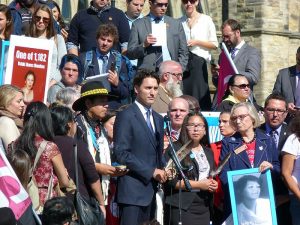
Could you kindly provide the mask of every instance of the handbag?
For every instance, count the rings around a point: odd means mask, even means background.
[[[78,177],[78,167],[77,150],[77,146],[75,143],[74,147],[75,163],[75,183],[78,188],[77,188],[75,196],[75,207],[79,221],[79,225],[105,225],[105,221],[104,216],[101,210],[98,202],[95,198],[91,197],[90,201],[86,201],[80,194],[78,184],[79,186]]]

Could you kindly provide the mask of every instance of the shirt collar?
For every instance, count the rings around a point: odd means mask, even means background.
[[[154,23],[155,18],[157,18],[157,16],[154,16],[154,15],[150,13],[149,15],[152,23],[153,21]],[[160,22],[164,22],[164,16],[162,17],[161,18]]]
[[[102,58],[104,57],[102,56],[107,56],[109,59],[110,53],[110,51],[105,55],[101,53],[97,48],[96,51],[96,55],[97,59]]]
[[[235,49],[240,50],[241,48],[245,43],[245,42],[243,39],[238,45],[233,48],[237,48]]]
[[[281,125],[278,127],[274,129],[273,127],[272,129],[268,123],[266,123],[266,133],[269,134],[271,134],[269,133],[275,130],[277,131],[278,135],[279,135],[281,131],[282,125]]]
[[[151,113],[152,113],[152,108],[150,108],[152,107],[148,108],[143,105],[136,100],[135,99],[135,103],[138,107],[144,116],[147,112],[149,108]]]

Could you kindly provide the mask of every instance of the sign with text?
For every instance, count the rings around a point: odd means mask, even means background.
[[[0,146],[0,200],[0,208],[4,207],[8,207],[12,209],[17,220],[19,220],[19,219],[30,205],[31,203],[30,197],[21,184],[18,178],[13,169],[9,163],[4,153],[3,146]]]
[[[19,36],[12,35],[10,41],[10,45],[9,49],[7,67],[4,79],[4,83],[9,84],[15,85],[19,87],[23,90],[24,94],[24,100],[26,104],[32,101],[41,101],[46,102],[46,95],[48,88],[48,78],[50,71],[51,60],[52,58],[53,40],[34,38]]]

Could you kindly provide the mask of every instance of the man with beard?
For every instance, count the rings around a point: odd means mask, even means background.
[[[181,85],[182,79],[182,69],[181,65],[177,62],[173,61],[169,60],[171,61],[164,61],[160,66],[159,70],[160,82],[158,90],[158,94],[152,107],[156,112],[161,113],[167,113],[169,104],[172,99],[176,97],[178,97],[182,95]]]

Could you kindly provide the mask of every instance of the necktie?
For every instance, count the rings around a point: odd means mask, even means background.
[[[149,128],[152,134],[154,135],[154,131],[152,126],[150,118],[151,114],[151,110],[149,108],[146,113],[146,121],[147,125]]]
[[[237,48],[233,48],[233,50],[232,48],[230,52],[232,60],[234,60],[234,59],[236,55],[236,51],[239,49]]]
[[[298,78],[298,82],[295,92],[295,106],[299,107],[300,105],[300,72],[297,73]]]
[[[177,141],[178,139],[178,132],[174,130],[173,131],[172,129],[171,134],[172,141]]]
[[[109,56],[105,55],[101,57],[102,61],[102,68],[101,73],[103,73],[101,74],[106,73],[108,61],[108,57]]]
[[[277,138],[278,134],[277,130],[272,130],[271,132],[271,136],[273,139],[277,149],[278,146],[278,143]]]

